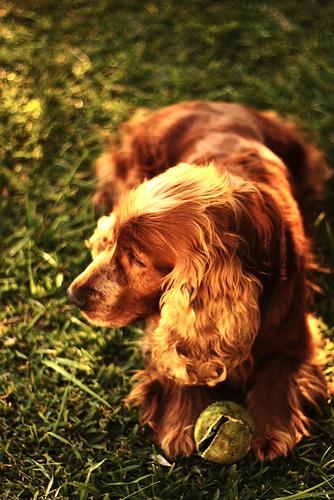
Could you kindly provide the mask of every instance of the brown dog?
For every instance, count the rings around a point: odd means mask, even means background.
[[[141,421],[151,426],[156,440],[168,456],[189,455],[194,451],[193,426],[200,411],[213,401],[225,398],[226,390],[245,395],[248,410],[257,426],[252,448],[259,459],[286,455],[302,437],[309,434],[311,421],[307,411],[320,405],[327,396],[326,384],[317,361],[319,340],[309,312],[311,289],[308,275],[315,266],[297,202],[311,195],[319,198],[329,171],[320,152],[313,146],[306,144],[297,128],[272,113],[260,112],[234,104],[191,102],[172,106],[136,117],[124,126],[122,142],[97,161],[98,190],[94,202],[113,211],[109,217],[102,217],[90,242],[93,261],[72,284],[69,291],[71,301],[80,307],[85,317],[94,324],[108,327],[123,326],[144,317],[147,327],[143,345],[146,367],[135,376],[137,383],[126,401],[141,406]]]

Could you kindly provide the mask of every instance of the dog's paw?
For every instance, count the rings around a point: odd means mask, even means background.
[[[256,436],[253,441],[252,446],[253,452],[258,460],[272,460],[280,456],[286,456],[290,452],[300,439],[301,437],[299,434],[298,437],[295,433],[291,433],[287,430],[275,430],[267,432],[266,434]]]
[[[159,440],[159,444],[166,456],[170,459],[174,459],[178,456],[183,456],[188,457],[195,452],[195,443],[193,437],[193,426],[191,426],[191,429],[184,429],[181,432],[179,428],[177,432],[171,432],[163,437]]]

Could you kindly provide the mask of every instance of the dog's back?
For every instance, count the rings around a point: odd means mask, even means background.
[[[139,110],[134,117],[123,125],[121,143],[118,147],[112,146],[109,152],[101,157],[96,164],[96,172],[98,179],[98,189],[93,202],[100,208],[104,205],[107,211],[111,211],[114,200],[123,192],[140,184],[143,180],[152,178],[181,161],[196,164],[207,164],[211,162],[224,165],[228,156],[242,154],[252,144],[258,147],[262,144],[280,158],[290,171],[290,180],[296,198],[301,205],[305,199],[322,197],[325,182],[330,175],[322,153],[313,145],[307,143],[296,125],[281,118],[273,112],[263,112],[235,104],[192,101],[169,106],[157,111]]]

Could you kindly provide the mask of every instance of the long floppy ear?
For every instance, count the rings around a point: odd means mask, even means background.
[[[161,318],[159,324],[149,336],[153,362],[160,372],[184,384],[205,384],[213,386],[226,379],[228,372],[249,358],[252,345],[259,329],[260,320],[259,299],[262,287],[261,281],[254,271],[252,262],[259,257],[268,260],[274,238],[275,225],[272,220],[272,210],[266,204],[261,193],[250,184],[246,183],[234,189],[233,198],[230,202],[219,206],[213,205],[206,208],[205,217],[195,223],[196,234],[192,234],[193,241],[192,249],[179,258],[173,271],[168,277],[165,284],[166,288],[161,300]]]

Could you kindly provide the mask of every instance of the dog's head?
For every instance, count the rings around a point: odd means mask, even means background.
[[[80,307],[86,318],[94,324],[104,326],[123,326],[137,319],[160,312],[160,319],[155,329],[149,335],[149,349],[153,362],[159,370],[183,383],[192,384],[215,384],[225,379],[227,369],[237,365],[248,356],[259,326],[259,298],[261,284],[253,268],[256,261],[266,258],[274,230],[262,196],[252,184],[242,181],[226,172],[219,173],[214,166],[200,167],[180,164],[125,194],[111,216],[100,219],[97,229],[89,242],[94,260],[82,274],[75,279],[69,290],[70,300]]]
[[[172,261],[165,255],[159,255],[154,248],[148,249],[135,239],[133,221],[122,223],[116,211],[109,216],[100,218],[95,232],[87,243],[93,258],[92,263],[74,280],[69,289],[69,295],[70,301],[79,307],[86,318],[95,325],[109,327],[124,326],[135,320],[146,317],[159,310],[159,300],[161,293],[161,284],[164,277],[172,267]]]

